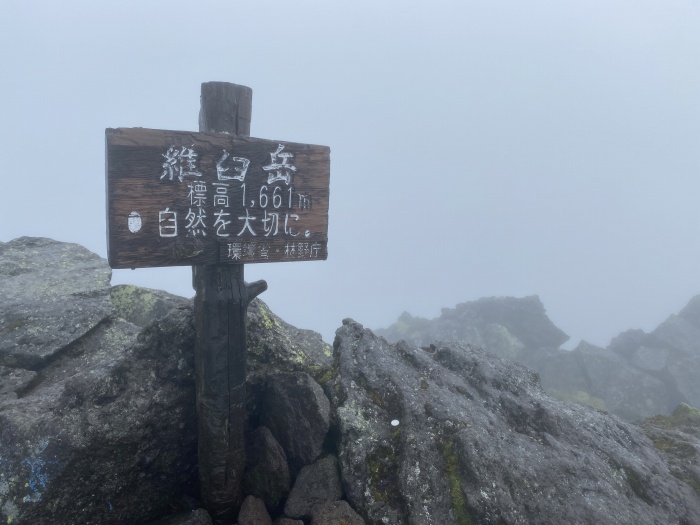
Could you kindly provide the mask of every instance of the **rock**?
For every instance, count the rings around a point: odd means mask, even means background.
[[[191,512],[165,518],[152,523],[149,525],[212,525],[212,519],[206,510],[202,509],[198,509]]]
[[[171,504],[176,506],[183,494],[196,492],[196,418],[194,407],[193,344],[192,309],[176,309],[144,330],[114,315],[110,300],[109,271],[106,261],[78,246],[42,239],[23,238],[0,245],[0,308],[2,312],[0,387],[0,522],[18,525],[33,523],[55,523],[58,515],[62,523],[105,524],[148,522],[171,512]]]
[[[107,321],[78,341],[58,360],[41,370],[36,381],[17,398],[0,402],[0,447],[2,451],[1,476],[7,483],[1,495],[3,518],[16,524],[50,522],[59,514],[66,523],[118,523],[150,520],[168,512],[170,503],[191,488],[194,481],[196,460],[196,417],[194,411],[194,387],[192,355],[193,335],[190,311],[175,310],[136,338],[137,331],[133,325],[117,320]]]
[[[420,349],[408,343],[390,344],[348,319],[338,332],[332,353],[318,335],[285,324],[257,299],[249,308],[249,428],[270,424],[252,433],[248,480],[263,463],[270,479],[293,450],[299,474],[286,505],[312,523],[352,523],[360,516],[371,525],[390,523],[499,523],[700,524],[698,410],[682,404],[671,418],[652,418],[638,427],[591,409],[554,400],[543,392],[534,373],[463,343],[431,343]],[[211,523],[205,510],[178,516],[167,516],[182,505],[183,495],[197,496],[192,317],[191,302],[144,289],[109,288],[105,261],[77,246],[41,239],[20,239],[0,246],[0,522],[21,525],[37,523],[96,524],[148,523],[167,515],[157,524]],[[505,307],[496,301],[480,310],[466,308],[464,318],[482,316],[467,329],[509,357],[538,359],[551,385],[570,386],[584,398],[615,407],[615,390],[604,390],[603,378],[618,378],[621,385],[634,379],[653,392],[677,381],[676,394],[683,399],[697,394],[697,359],[689,334],[700,324],[700,306],[696,300],[656,333],[626,336],[606,350],[583,344],[562,359],[562,351],[551,346],[556,332],[539,339],[525,326],[503,324]],[[240,523],[271,523],[263,501],[252,496]],[[49,295],[54,288],[67,306],[62,314]],[[304,525],[288,515],[277,519],[279,525]],[[567,371],[560,383],[554,381],[557,362]],[[44,259],[57,266],[52,271],[31,262]],[[77,291],[55,281],[58,277],[78,284]],[[323,450],[339,452],[312,463]],[[56,334],[44,331],[43,314]],[[21,302],[34,300],[35,315]],[[339,501],[344,487],[350,506]],[[457,333],[459,314],[449,326]],[[595,388],[608,393],[595,399]]]
[[[341,476],[348,502],[370,523],[537,523],[541,525],[568,523],[613,524],[700,523],[700,496],[690,487],[673,476],[658,451],[639,428],[589,408],[552,399],[541,390],[536,375],[517,364],[506,362],[463,343],[437,343],[423,350],[404,342],[392,346],[350,319],[337,331],[334,349],[340,373],[327,386],[338,423]]]
[[[403,313],[395,324],[384,330],[376,330],[377,335],[381,335],[391,342],[406,340],[420,346],[427,345],[437,340],[464,341],[481,346],[486,350],[502,357],[512,359],[525,349],[556,348],[568,340],[568,336],[556,327],[547,316],[543,305],[537,295],[523,298],[499,297],[483,298],[476,301],[459,304],[454,308],[444,308],[438,318],[431,320],[411,317],[408,313]]]
[[[275,373],[267,376],[265,388],[262,397],[262,411],[261,424],[269,428],[284,450],[289,463],[291,475],[296,475],[303,466],[311,464],[320,456],[325,438],[330,425],[330,407],[329,402],[320,385],[308,374],[302,373]]]
[[[265,504],[262,500],[253,496],[247,496],[243,502],[238,517],[238,525],[272,525],[272,520],[266,509]]]
[[[319,384],[324,384],[336,373],[333,367],[333,355],[331,346],[324,342],[319,334],[310,330],[299,329],[285,322],[273,313],[263,301],[254,299],[248,309],[247,323],[248,375],[254,383],[257,375],[265,375],[275,372],[296,372],[309,373]]]
[[[670,362],[669,361],[667,369],[669,375],[678,394],[677,398],[679,403],[684,402],[693,406],[700,406],[700,381],[697,380],[700,376],[700,356],[694,356]],[[660,414],[668,414],[668,411],[659,411]]]
[[[687,355],[700,355],[700,328],[686,319],[687,314],[682,312],[678,315],[672,315],[655,329],[650,335],[650,339],[658,344],[654,345],[663,348],[675,349],[679,350]],[[686,307],[692,310],[693,306]]]
[[[254,495],[263,500],[268,507],[272,509],[278,506],[280,500],[288,494],[290,489],[290,475],[286,457],[282,448],[267,427],[259,427],[247,437],[246,470],[243,482],[243,489],[246,494]]]
[[[0,365],[37,371],[58,356],[71,342],[87,334],[111,314],[110,288],[111,270],[102,258],[77,245],[57,242],[49,239],[22,237],[0,245],[0,345]]]
[[[152,321],[162,318],[171,310],[175,308],[191,307],[191,300],[176,296],[163,291],[144,288],[131,285],[118,285],[111,288],[110,294],[114,315],[140,327],[144,327]]]
[[[285,505],[284,511],[286,515],[296,518],[308,517],[312,515],[312,510],[316,505],[337,500],[342,497],[342,489],[338,471],[338,462],[335,456],[330,455],[319,460],[312,465],[302,468]]]
[[[185,493],[197,497],[196,454],[196,419],[194,399],[192,302],[166,293],[128,286],[109,287],[110,270],[106,261],[81,247],[45,239],[23,238],[0,244],[0,521],[18,524],[51,522],[60,514],[66,523],[143,523],[171,513]],[[309,372],[326,381],[335,374],[331,350],[318,334],[288,325],[272,314],[263,302],[255,300],[249,308],[248,326],[250,378],[263,386],[272,372]],[[307,387],[294,392],[314,392],[311,403],[323,403],[318,385],[304,378]],[[259,421],[262,398],[254,401]],[[312,446],[296,448],[318,450],[318,437]]]
[[[539,373],[545,391],[560,399],[580,403],[611,412],[629,421],[634,421],[657,414],[669,414],[680,402],[700,406],[700,383],[696,379],[700,373],[700,296],[694,297],[682,311],[670,317],[649,334],[639,330],[630,330],[615,337],[607,348],[598,348],[583,341],[571,352],[557,348],[568,338],[547,317],[539,299],[534,296],[521,299],[509,298],[487,298],[458,305],[453,309],[444,309],[438,318],[431,320],[412,317],[405,312],[389,329],[376,331],[391,342],[404,339],[420,346],[428,346],[435,341],[465,341],[498,356],[521,363]]]
[[[574,351],[564,351],[556,349],[543,349],[520,356],[519,362],[538,372],[545,391],[561,400],[576,402],[613,413],[629,421],[633,421],[656,414],[670,412],[682,399],[672,384],[635,366],[617,353],[582,342]],[[634,358],[634,354],[629,353],[630,358]]]
[[[20,396],[25,390],[29,389],[34,381],[37,380],[37,372],[23,369],[0,366],[0,403],[5,398],[16,399],[19,392]]]
[[[320,504],[314,507],[312,514],[311,525],[365,525],[365,521],[352,509],[346,501],[333,501]]]
[[[670,416],[658,416],[642,421],[641,426],[668,463],[671,473],[676,477],[694,488],[696,492],[700,493],[700,410],[685,404],[680,404]]]

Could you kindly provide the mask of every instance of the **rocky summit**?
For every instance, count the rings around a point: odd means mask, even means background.
[[[542,389],[537,373],[467,342],[389,342],[353,320],[344,320],[331,347],[317,333],[293,327],[274,315],[262,301],[254,300],[249,309],[247,402],[246,447],[243,482],[244,496],[236,524],[316,525],[365,524],[456,525],[475,524],[700,524],[699,413],[689,402],[666,414],[634,424],[600,410],[554,398]],[[161,292],[128,286],[111,286],[107,262],[79,246],[45,239],[23,238],[0,244],[0,524],[212,524],[212,518],[200,504],[197,469],[193,315],[191,301]],[[520,355],[556,350],[566,336],[546,321],[539,300],[513,303],[507,316],[496,300],[487,305],[488,315],[471,308],[472,327],[484,345],[494,344]],[[692,307],[652,339],[668,351],[666,361],[651,356],[652,341],[643,334],[631,334],[616,345],[618,359],[665,371],[675,355],[693,354]],[[520,323],[509,325],[509,315],[522,315]]]
[[[700,296],[694,297],[678,315],[672,315],[649,335],[641,330],[630,330],[613,339],[606,349],[582,341],[572,352],[559,348],[569,338],[552,323],[538,297],[532,296],[526,298],[498,297],[485,298],[443,309],[440,316],[434,319],[414,317],[404,312],[392,326],[375,331],[391,342],[407,340],[421,347],[437,340],[465,342],[481,348],[494,355],[523,364],[538,373],[545,391],[560,399],[587,405],[610,412],[626,420],[633,421],[659,414],[669,415],[680,403],[700,406],[700,317]]]

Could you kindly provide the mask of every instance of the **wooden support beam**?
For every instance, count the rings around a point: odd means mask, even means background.
[[[196,290],[195,303],[195,322],[197,335],[195,354],[198,424],[198,457],[201,497],[215,523],[235,523],[242,501],[242,481],[245,464],[245,431],[246,331],[245,326],[247,307],[252,299],[268,288],[266,282],[244,283],[244,264],[193,266],[193,286]],[[252,104],[252,90],[244,86],[218,82],[202,83],[199,127],[201,132],[226,133],[249,136]]]

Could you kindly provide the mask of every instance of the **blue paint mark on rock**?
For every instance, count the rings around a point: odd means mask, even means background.
[[[48,475],[43,470],[45,466],[45,462],[40,458],[27,458],[22,462],[30,467],[30,472],[29,487],[34,493],[38,493],[41,489],[46,488],[48,481]]]

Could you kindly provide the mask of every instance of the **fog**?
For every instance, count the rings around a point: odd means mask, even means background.
[[[45,1],[3,0],[0,6],[0,102],[3,191],[0,209],[0,242],[29,234],[78,243],[106,258],[104,130],[113,126],[197,131],[201,82],[228,81],[253,88],[252,137],[330,146],[331,166],[328,261],[246,265],[246,280],[266,279],[270,288],[260,297],[287,322],[321,332],[327,342],[346,316],[372,328],[390,325],[403,310],[424,317],[438,316],[441,308],[482,297],[539,295],[554,323],[571,337],[570,348],[583,339],[604,347],[615,334],[630,328],[652,329],[700,291],[700,4],[688,0],[486,1],[377,2],[271,1]],[[113,271],[113,283],[131,283],[192,297],[190,267]]]

